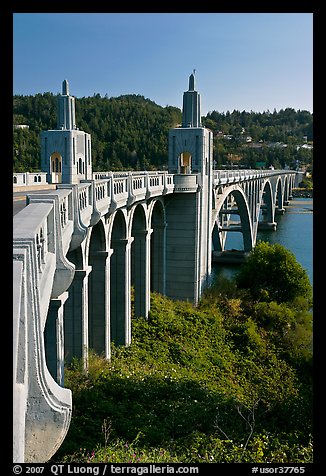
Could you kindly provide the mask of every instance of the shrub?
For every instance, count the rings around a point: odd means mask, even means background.
[[[251,253],[246,262],[242,265],[241,269],[236,278],[236,281],[239,288],[247,289],[254,300],[259,300],[268,302],[275,301],[278,303],[286,302],[290,302],[301,296],[310,301],[312,297],[312,288],[307,274],[303,267],[298,263],[293,253],[288,250],[279,244],[269,244],[265,242],[259,242]]]
[[[218,305],[203,302],[196,308],[188,303],[174,302],[160,295],[152,294],[150,320],[132,318],[133,343],[128,347],[112,347],[112,356],[110,362],[91,352],[88,372],[83,371],[80,361],[75,361],[66,371],[66,384],[73,391],[73,415],[68,435],[53,460],[67,462],[192,462],[275,461],[281,456],[283,462],[309,461],[311,457],[308,435],[311,427],[311,404],[309,391],[299,380],[295,370],[275,349],[266,329],[268,318],[258,317],[268,312],[263,307],[251,317],[244,313],[239,298],[235,298],[225,316]],[[281,319],[276,304],[273,312]],[[273,435],[278,436],[278,443],[273,445]],[[299,447],[301,452],[291,461]],[[297,311],[303,307],[297,302]]]

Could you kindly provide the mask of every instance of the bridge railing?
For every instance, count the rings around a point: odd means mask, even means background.
[[[38,203],[52,203],[57,200],[58,204],[58,214],[57,219],[60,226],[62,237],[63,253],[66,254],[69,248],[71,239],[73,232],[74,227],[73,224],[73,196],[71,190],[63,188],[60,188],[50,193],[42,195],[31,194],[27,195],[27,204]]]
[[[221,184],[225,184],[252,179],[258,178],[262,178],[268,176],[291,173],[292,173],[293,175],[294,171],[288,170],[266,170],[244,169],[239,169],[235,170],[213,170],[214,176],[214,181],[215,185]]]
[[[81,216],[82,222],[87,226],[89,225],[92,212],[91,186],[91,184],[89,183],[80,183],[77,188],[78,188],[78,205]]]
[[[15,391],[13,395],[14,421],[18,418],[23,419],[14,427],[13,442],[14,462],[44,462],[49,460],[63,440],[68,430],[71,416],[71,391],[58,385],[48,371],[45,352],[44,331],[50,300],[62,290],[55,283],[55,276],[62,263],[59,250],[63,256],[62,244],[60,244],[61,232],[67,225],[68,217],[64,217],[60,211],[58,199],[48,199],[43,202],[32,202],[13,218],[13,266],[15,287],[20,286],[14,292],[13,325],[15,350],[14,365],[14,385]],[[63,200],[61,204],[69,205]]]
[[[54,228],[53,205],[50,203],[32,203],[27,207],[14,217],[14,231],[13,235],[14,259],[24,258],[14,250],[21,247],[28,248],[35,265],[33,270],[39,291],[44,298],[44,302],[40,301],[40,317],[43,330],[46,317],[47,306],[51,296],[52,285],[56,267],[55,250],[55,237],[53,232]]]
[[[21,173],[14,173],[13,176],[13,187],[25,186],[29,186],[34,185],[32,186],[44,185],[48,182],[46,182],[47,173],[45,172],[38,172],[32,173],[28,172],[25,172]]]
[[[82,220],[86,225],[87,221],[86,215],[90,213],[85,212],[88,204],[93,206],[100,214],[105,213],[110,209],[112,211],[118,207],[129,205],[137,201],[156,196],[164,195],[168,193],[172,193],[175,187],[174,179],[174,175],[164,171],[153,171],[149,172],[145,171],[123,172],[99,172],[93,173],[93,180],[88,180],[82,181],[78,186],[78,190]],[[88,193],[86,187],[90,187]],[[90,191],[94,188],[94,192]],[[89,194],[89,201],[87,193]]]
[[[102,179],[94,182],[93,183],[94,192],[93,197],[94,201],[93,205],[102,215],[108,211],[111,201],[111,193],[110,184],[108,179]]]

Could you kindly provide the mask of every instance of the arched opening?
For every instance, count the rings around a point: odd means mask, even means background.
[[[54,152],[50,157],[51,183],[61,183],[62,181],[62,157],[58,152]]]
[[[80,246],[74,250],[67,253],[67,259],[75,265],[75,269],[74,278],[68,290],[68,298],[64,307],[64,334],[65,362],[68,363],[74,358],[83,358],[85,368],[87,366],[88,358],[88,310],[87,306],[88,298],[88,275],[91,269],[89,266],[85,266],[83,260],[83,253]]]
[[[213,235],[212,240],[215,251],[239,251],[250,252],[253,247],[253,239],[249,208],[243,192],[238,189],[234,189],[228,193],[223,202],[218,214],[217,221],[213,228]]]
[[[150,279],[150,290],[161,294],[165,294],[165,249],[166,231],[166,227],[163,204],[157,199],[153,208],[151,218],[151,228],[152,230],[150,246],[150,262],[151,266]]]
[[[185,151],[181,153],[179,157],[180,165],[180,173],[183,174],[190,174],[191,172],[191,159],[192,157],[190,153],[186,151]]]
[[[108,324],[109,320],[108,315],[108,288],[107,265],[108,252],[106,250],[106,244],[104,227],[101,220],[92,228],[89,247],[88,263],[91,268],[88,281],[88,311],[89,347],[93,349],[99,354],[103,354],[108,358],[110,347],[110,334]]]
[[[135,317],[147,317],[149,309],[150,296],[149,283],[149,276],[150,272],[149,265],[149,245],[148,232],[146,228],[146,219],[144,209],[141,205],[137,205],[134,212],[133,217],[131,233],[133,240],[131,244],[131,283],[134,288],[134,311]]]
[[[276,208],[275,211],[278,214],[284,214],[285,210],[283,206],[283,191],[282,182],[280,178],[279,178],[277,182],[276,190],[275,203]]]
[[[78,174],[83,174],[83,162],[81,156],[78,160]]]
[[[270,181],[265,181],[264,188],[262,192],[262,196],[260,204],[258,219],[258,229],[262,230],[267,229],[271,229],[276,230],[276,223],[274,220],[275,213],[275,209],[273,201],[272,189]]]
[[[213,227],[212,236],[212,245],[213,251],[217,251],[220,252],[223,250],[224,246],[223,242],[222,241],[222,233],[219,232],[219,229],[218,222],[215,222]]]
[[[284,191],[283,202],[285,206],[289,205],[290,193],[290,180],[286,175],[284,178]]]
[[[126,223],[124,213],[118,209],[115,215],[113,221],[110,243],[110,247],[112,251],[112,255],[110,259],[110,318],[111,340],[117,345],[129,345],[131,340],[130,305],[130,281],[129,258],[129,241],[126,235]]]

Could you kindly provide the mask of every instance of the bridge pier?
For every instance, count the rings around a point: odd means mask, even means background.
[[[281,208],[276,208],[275,210],[275,214],[280,215],[284,215],[285,211],[285,208],[283,207]]]
[[[266,231],[270,230],[275,231],[277,228],[277,222],[273,222],[261,221],[259,222],[258,223],[258,231]]]
[[[114,251],[111,257],[110,288],[110,326],[111,340],[117,345],[130,345],[131,341],[131,278],[130,273],[131,245],[133,238],[111,239],[111,245]]]
[[[134,302],[134,311],[135,317],[143,317],[147,318],[148,316],[150,305],[150,241],[152,230],[134,232],[133,235],[134,240],[131,247],[132,279],[134,286],[135,295]]]
[[[239,250],[226,250],[224,251],[213,251],[212,254],[212,262],[214,263],[231,264],[240,264],[244,262],[248,257],[250,253],[248,252],[243,251]]]
[[[173,299],[188,300],[195,303],[199,299],[198,290],[200,284],[198,281],[198,264],[197,259],[198,253],[197,249],[199,236],[198,235],[198,194],[176,194],[170,198],[166,206],[167,218],[168,225],[167,230],[166,255],[167,259],[166,268],[166,294]]]
[[[93,268],[89,275],[88,290],[88,323],[89,347],[99,354],[105,356],[105,358],[110,358],[110,331],[109,292],[109,279],[108,275],[109,267],[109,252],[102,250],[91,250],[89,257],[89,265]]]
[[[166,218],[167,222],[166,237],[166,295],[173,299],[190,301],[197,305],[204,288],[208,282],[211,270],[211,249],[212,245],[211,230],[211,215],[209,211],[212,207],[210,190],[211,186],[211,162],[209,162],[206,173],[190,175],[184,177],[184,185],[192,183],[190,190],[182,186],[183,177],[178,175],[178,185],[185,193],[175,193],[168,197],[166,204]]]
[[[64,292],[57,298],[51,299],[50,301],[45,328],[44,335],[46,360],[48,369],[53,378],[60,386],[64,387],[64,331],[63,310],[64,304],[68,297],[68,292]]]
[[[166,292],[166,229],[166,223],[159,225],[152,223],[153,231],[151,235],[150,261],[151,271],[151,280],[150,287],[151,291],[159,293],[164,295]]]
[[[88,285],[88,280],[89,274],[92,269],[90,265],[84,268],[75,270],[74,280],[68,290],[69,296],[65,304],[64,311],[64,322],[65,358],[66,363],[70,363],[73,357],[82,358],[85,369],[88,364]]]

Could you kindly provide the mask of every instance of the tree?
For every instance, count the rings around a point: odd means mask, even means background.
[[[277,303],[290,302],[301,296],[310,301],[312,297],[312,287],[307,274],[303,267],[298,263],[293,253],[279,244],[269,244],[266,242],[258,242],[255,248],[247,260],[242,266],[240,271],[236,278],[238,288],[247,289],[254,300],[267,301],[267,302],[276,301]]]
[[[294,301],[291,307],[284,303],[268,302],[260,302],[255,305],[253,311],[253,318],[256,323],[268,331],[269,339],[273,342],[277,349],[286,359],[291,361],[291,363],[302,367],[304,363],[308,365],[308,375],[311,369],[309,367],[312,357],[312,314],[307,307],[307,304],[299,298]]]

